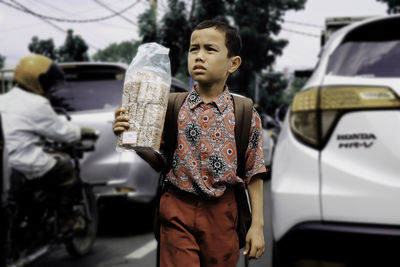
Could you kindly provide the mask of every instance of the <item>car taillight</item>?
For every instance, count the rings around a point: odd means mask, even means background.
[[[334,126],[341,115],[348,111],[352,111],[374,109],[396,109],[400,108],[400,100],[392,90],[388,88],[378,87],[344,86],[329,86],[331,87],[313,88],[309,89],[296,94],[291,105],[290,124],[291,129],[295,136],[308,145],[318,149],[322,148],[326,143],[330,133],[332,132]]]

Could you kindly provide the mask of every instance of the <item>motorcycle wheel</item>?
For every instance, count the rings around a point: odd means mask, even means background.
[[[13,214],[11,210],[10,206],[1,208],[0,223],[0,267],[5,267],[10,266],[13,260],[12,258],[16,251],[14,251],[14,244],[12,236],[13,226]]]
[[[3,209],[2,207],[1,211],[0,220],[0,267],[5,267],[7,266],[8,256],[7,240],[9,229],[8,217],[5,208]]]
[[[66,249],[69,254],[74,257],[79,257],[88,254],[91,250],[94,244],[96,238],[98,225],[98,215],[97,200],[95,194],[90,186],[85,186],[84,191],[86,195],[87,200],[90,213],[92,220],[90,221],[85,218],[86,224],[85,229],[77,233],[69,240],[65,243]]]

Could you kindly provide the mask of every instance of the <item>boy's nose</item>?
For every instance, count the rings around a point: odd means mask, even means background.
[[[204,59],[204,57],[202,56],[204,56],[202,51],[199,51],[196,55],[195,61],[198,62],[199,61],[203,61]]]

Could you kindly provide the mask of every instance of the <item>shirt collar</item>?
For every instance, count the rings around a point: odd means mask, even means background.
[[[229,92],[229,89],[227,85],[225,85],[224,89],[225,90],[210,102],[211,103],[215,103],[216,106],[221,113],[225,110],[225,109],[231,102],[231,96]],[[204,103],[197,91],[195,86],[194,85],[191,91],[188,96],[188,100],[190,109],[194,109],[196,107],[201,103]]]

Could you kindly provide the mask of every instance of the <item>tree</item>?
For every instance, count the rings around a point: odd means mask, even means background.
[[[187,56],[186,55],[187,49],[189,42],[189,38],[190,28],[188,24],[185,11],[186,10],[185,5],[182,1],[176,0],[168,0],[168,10],[163,17],[161,23],[158,36],[161,44],[169,48],[170,50],[169,54],[171,62],[171,72],[173,76],[177,75],[179,70],[180,70],[180,66],[185,65]]]
[[[386,3],[388,6],[388,8],[387,13],[389,14],[400,13],[400,0],[377,0],[377,1]]]
[[[58,58],[57,57],[55,46],[52,38],[41,40],[36,36],[32,36],[31,42],[28,46],[29,51],[33,53],[43,55],[48,57],[54,60]]]
[[[111,44],[107,47],[105,49],[99,50],[93,55],[93,60],[96,61],[104,61],[123,62],[129,64],[132,60],[135,55],[136,55],[138,47],[141,43],[138,41],[133,40],[131,41],[124,41],[120,43],[113,43]]]
[[[259,105],[260,109],[264,112],[273,115],[277,107],[279,107],[282,102],[282,97],[284,90],[288,84],[288,80],[284,77],[283,73],[269,71],[261,75],[260,89],[260,100]]]
[[[168,0],[168,9],[161,21],[161,25],[157,28],[154,19],[150,20],[149,10],[142,14],[141,27],[143,28],[141,36],[145,36],[144,32],[151,32],[155,39],[171,49],[170,55],[173,75],[178,76],[187,75],[186,65],[188,44],[192,28],[201,21],[217,17],[228,22],[238,28],[243,41],[242,57],[243,62],[237,73],[231,76],[228,82],[232,91],[247,95],[251,95],[252,88],[255,84],[255,74],[269,69],[273,73],[272,65],[277,56],[281,55],[284,48],[287,44],[287,40],[275,38],[280,32],[284,14],[289,10],[299,10],[304,8],[306,0],[273,0],[269,1],[261,0],[244,1],[240,0],[192,0],[190,9],[185,8],[186,0]],[[270,97],[268,90],[272,90],[265,82],[261,84],[260,91],[267,91],[260,94],[261,102],[269,103],[269,100],[261,99]],[[277,78],[271,74],[264,77],[264,79],[272,79],[270,83],[275,83]],[[286,87],[280,86],[280,90]],[[271,91],[271,95],[276,94]]]
[[[298,10],[304,7],[306,0],[265,1],[261,0],[245,1],[235,0],[231,7],[231,13],[236,25],[238,28],[243,41],[242,56],[243,63],[239,70],[238,75],[234,76],[232,89],[241,93],[245,93],[252,80],[254,79],[254,73],[259,73],[260,71],[269,67],[275,62],[276,57],[282,54],[283,48],[288,44],[287,40],[272,38],[280,33],[284,13],[289,10]]]
[[[157,5],[156,7],[156,2],[153,0],[151,5],[149,9],[148,9],[142,14],[138,17],[139,31],[139,36],[142,37],[142,43],[152,42],[157,41],[157,24],[156,11]]]
[[[6,57],[1,55],[0,53],[0,68],[1,70],[4,66]]]
[[[193,29],[193,27],[194,27],[199,23],[204,20],[216,18],[218,17],[218,18],[227,22],[227,3],[231,3],[233,1],[209,0],[198,0],[196,1],[192,0],[194,4],[194,5],[191,7],[195,9],[192,12],[192,16],[190,19],[190,23]]]
[[[88,46],[84,40],[78,35],[73,35],[73,30],[69,29],[67,32],[67,36],[65,41],[63,45],[59,48],[58,53],[58,59],[60,62],[75,61],[88,61],[89,59],[87,52],[88,50]]]

